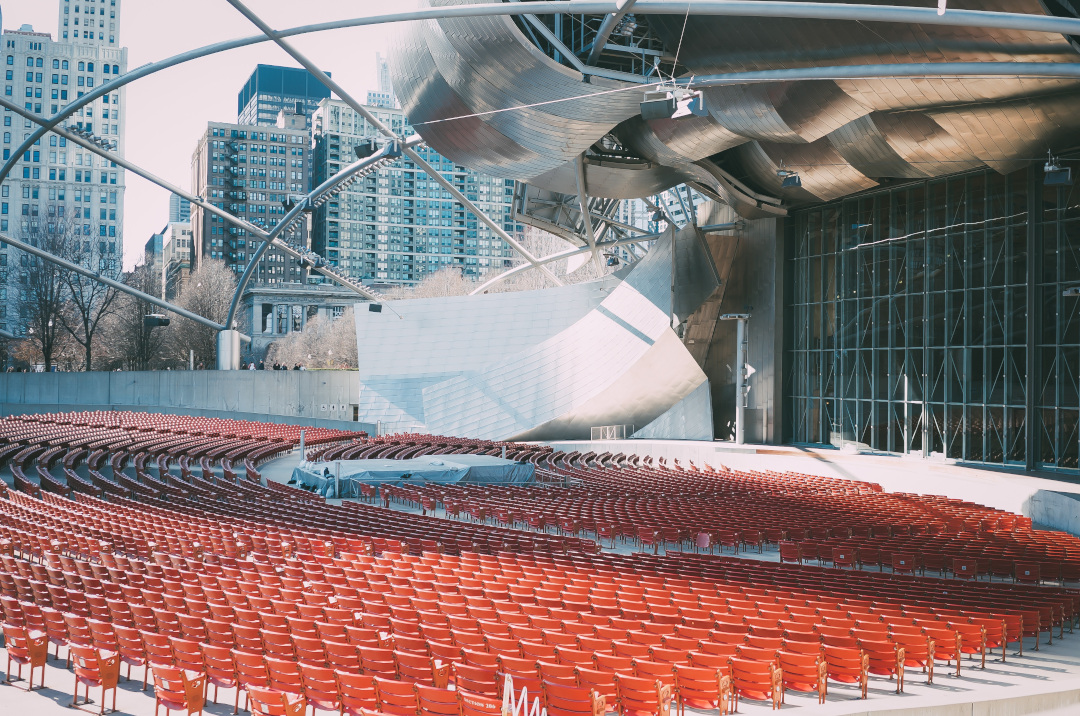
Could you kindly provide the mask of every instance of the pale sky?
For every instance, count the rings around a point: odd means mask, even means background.
[[[191,154],[208,121],[236,122],[237,94],[258,63],[300,67],[283,50],[269,42],[207,57],[131,82],[126,88],[126,159],[183,188],[191,189]],[[128,48],[128,70],[193,49],[224,40],[255,35],[259,31],[224,0],[122,0],[119,32],[121,45]],[[377,85],[374,63],[376,51],[385,55],[393,26],[383,25],[294,37],[290,41],[360,100]],[[245,4],[275,28],[284,28],[389,11],[397,5],[397,0],[247,0]],[[169,193],[128,171],[124,222],[125,268],[141,260],[146,239],[166,225]],[[59,0],[0,0],[4,30],[18,29],[25,23],[56,38]]]

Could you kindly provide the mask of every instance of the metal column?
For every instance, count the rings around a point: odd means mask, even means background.
[[[745,443],[745,414],[747,399],[746,349],[747,343],[746,324],[751,315],[746,313],[726,314],[720,316],[720,320],[737,320],[737,337],[735,368],[735,391],[736,395],[735,418],[735,433],[734,442],[741,445]]]

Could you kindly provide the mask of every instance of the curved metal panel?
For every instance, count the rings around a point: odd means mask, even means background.
[[[640,88],[592,76],[587,83],[579,71],[559,64],[534,45],[510,18],[490,16],[421,22],[402,28],[392,64],[399,95],[422,136],[440,152],[461,163],[561,193],[576,194],[574,160],[584,152],[590,194],[614,199],[645,196],[686,181],[711,197],[731,204],[744,216],[776,215],[784,210],[754,192],[774,192],[788,204],[832,199],[874,186],[874,177],[913,178],[943,175],[988,164],[1002,171],[1073,142],[1079,81],[1033,77],[929,77],[763,82],[708,87],[704,92],[708,116],[646,121],[639,116]],[[635,11],[670,57],[677,54],[682,79],[709,74],[813,67],[952,62],[1002,62],[1076,63],[1079,55],[1068,37],[1048,32],[950,24],[771,17],[653,15]],[[952,0],[949,9],[1011,12],[1039,16],[1050,14],[1040,0]],[[610,132],[641,161],[615,161],[590,155],[592,145]],[[799,172],[803,188],[782,189],[776,172],[781,162]],[[422,0],[425,6],[472,4],[479,0]],[[422,122],[476,114],[480,116],[428,124]],[[869,5],[889,5],[893,0],[867,0]],[[752,187],[742,186],[732,175],[746,178]]]
[[[918,178],[928,176],[921,169],[904,160],[891,146],[870,117],[866,116],[858,119],[836,130],[829,135],[829,141],[839,154],[861,173],[870,177]]]

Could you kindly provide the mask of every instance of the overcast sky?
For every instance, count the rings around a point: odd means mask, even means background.
[[[299,67],[282,49],[269,42],[210,56],[132,82],[126,89],[126,159],[185,189],[191,189],[191,154],[208,121],[235,122],[238,91],[258,63]],[[128,48],[128,70],[222,40],[258,34],[256,29],[224,0],[185,0],[176,3],[159,0],[123,0],[119,32],[121,45]],[[386,53],[391,26],[374,26],[292,38],[292,42],[353,94],[362,98],[377,85],[374,66],[376,52]],[[284,28],[389,11],[398,0],[247,0],[246,4],[273,27]],[[167,222],[169,193],[128,172],[124,226],[125,266],[129,268],[141,259],[146,240]],[[58,0],[0,0],[5,31],[27,24],[56,38],[59,4]]]

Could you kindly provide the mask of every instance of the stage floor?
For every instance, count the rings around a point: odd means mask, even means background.
[[[442,484],[527,484],[533,482],[536,470],[533,465],[492,456],[455,454],[421,456],[405,460],[383,459],[350,460],[327,462],[302,462],[292,471],[292,479],[302,485],[313,487],[319,495],[345,498],[359,497],[361,484],[376,485],[389,484],[396,485],[437,483]]]

